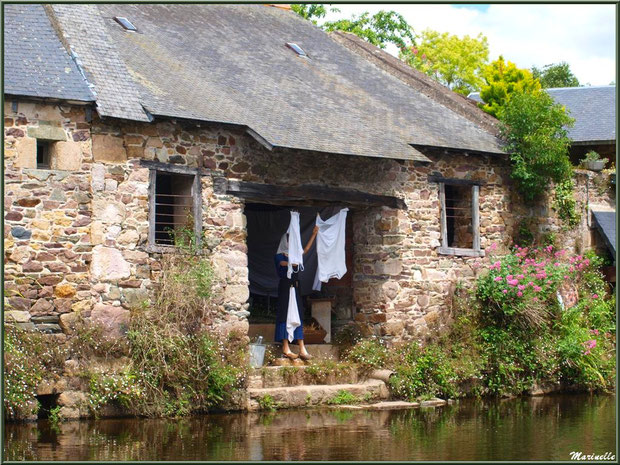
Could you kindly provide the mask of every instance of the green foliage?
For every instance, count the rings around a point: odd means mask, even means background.
[[[400,50],[415,42],[412,28],[406,21],[402,15],[394,11],[386,11],[382,10],[371,16],[369,12],[365,12],[358,16],[354,16],[350,19],[341,19],[336,21],[326,22],[321,27],[327,31],[339,30],[353,33],[370,43],[383,49],[389,44],[395,44]]]
[[[53,377],[62,373],[67,352],[46,335],[36,332],[27,332],[10,325],[5,325],[4,352],[4,400],[5,418],[10,419],[22,419],[37,413],[38,405],[35,399],[36,389],[40,382],[46,379],[53,379]]]
[[[266,394],[256,400],[258,401],[259,407],[263,410],[274,411],[278,409],[280,405],[275,400],[270,394]]]
[[[323,18],[326,14],[327,10],[323,4],[291,4],[291,9],[296,13],[305,19],[309,20],[316,25],[319,19]],[[339,12],[338,8],[331,8],[330,11],[335,12]]]
[[[163,326],[149,314],[137,315],[133,320],[128,335],[131,347],[132,371],[143,395],[133,397],[131,404],[133,410],[147,416],[180,416],[195,412],[203,412],[228,400],[234,389],[241,387],[246,375],[246,366],[243,359],[244,347],[231,339],[225,344],[203,331],[188,335],[170,326]]]
[[[89,409],[97,416],[101,408],[110,403],[117,402],[123,407],[129,410],[144,396],[144,391],[141,383],[137,382],[137,376],[130,370],[126,370],[118,374],[105,375],[101,373],[90,373],[88,403]]]
[[[507,142],[505,149],[509,154],[512,166],[511,176],[515,181],[518,190],[526,201],[532,201],[538,199],[546,192],[551,181],[558,183],[571,179],[572,169],[568,156],[568,149],[571,143],[565,128],[571,126],[575,121],[566,114],[563,107],[557,103],[545,92],[513,93],[509,101],[504,105],[499,114],[501,134]]]
[[[61,407],[59,406],[55,406],[50,409],[48,419],[49,422],[52,427],[58,425],[62,419],[62,417],[60,414]]]
[[[345,390],[339,390],[334,396],[327,400],[327,404],[332,405],[343,405],[360,403],[361,399],[353,394]]]
[[[386,346],[381,340],[374,338],[370,339],[365,339],[361,340],[344,354],[346,360],[357,364],[359,371],[363,373],[367,373],[377,368],[382,368],[386,366],[389,358],[389,352]]]
[[[505,62],[503,56],[500,57],[485,67],[482,73],[485,83],[481,89],[480,96],[485,104],[480,108],[494,116],[499,117],[501,109],[506,106],[511,99],[513,95],[535,92],[541,88],[539,81],[533,77],[531,72],[526,69],[518,69],[515,64],[509,61]]]
[[[607,158],[601,158],[599,153],[593,150],[591,150],[587,152],[582,160],[582,162],[589,161],[603,161],[606,163],[610,160]]]
[[[488,45],[486,37],[480,34],[476,37],[465,36],[461,38],[455,35],[428,30],[421,33],[419,45],[401,49],[400,58],[414,68],[418,69],[452,90],[467,96],[470,92],[479,90],[483,83],[482,71],[488,60]]]
[[[578,80],[572,72],[568,63],[564,62],[561,62],[556,64],[549,64],[540,69],[532,66],[532,74],[534,78],[539,80],[542,88],[579,87],[580,85]]]
[[[573,228],[579,224],[581,217],[576,208],[576,201],[574,197],[574,184],[571,178],[555,184],[554,199],[552,206],[567,228]]]
[[[335,382],[338,382],[339,378],[350,376],[356,366],[346,361],[340,362],[328,359],[314,361],[311,365],[306,366],[304,371],[306,375],[310,377],[312,381],[318,384],[331,384]]]
[[[396,375],[390,378],[390,385],[395,395],[413,401],[420,397],[458,397],[456,385],[457,377],[454,369],[444,351],[439,347],[432,344],[420,349],[415,342],[406,346],[398,355],[398,361],[396,367]]]
[[[615,378],[615,294],[611,296],[599,268],[603,260],[591,252],[583,256],[572,256],[565,251],[548,246],[543,249],[516,248],[514,252],[503,257],[489,257],[488,271],[480,273],[472,292],[458,294],[455,301],[455,320],[445,335],[421,348],[413,343],[394,348],[386,365],[397,373],[390,380],[390,387],[394,396],[411,400],[433,397],[457,397],[467,394],[502,396],[522,394],[536,384],[559,383],[566,387],[605,391],[613,389]],[[567,282],[575,288],[580,298],[575,306],[561,311],[557,295]]]

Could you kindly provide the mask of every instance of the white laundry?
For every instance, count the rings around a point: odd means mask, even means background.
[[[295,271],[296,272],[303,271],[303,249],[301,241],[300,228],[300,221],[299,212],[290,211],[291,219],[287,233],[289,237],[288,242],[288,265],[287,276],[290,280],[293,272],[293,264],[299,265]]]
[[[287,314],[286,326],[288,337],[289,342],[292,342],[294,339],[294,330],[302,324],[299,317],[299,310],[297,305],[297,301],[295,287],[291,285],[289,293],[289,298]]]
[[[324,221],[317,215],[316,224],[319,228],[316,240],[317,242],[317,255],[318,261],[317,270],[313,285],[313,290],[320,291],[321,287],[321,282],[326,282],[333,278],[341,279],[347,273],[345,250],[346,220],[348,208],[343,208],[339,213]]]

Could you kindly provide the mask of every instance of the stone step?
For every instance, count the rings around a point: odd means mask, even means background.
[[[355,367],[343,364],[311,362],[309,365],[295,366],[271,366],[253,370],[249,377],[249,387],[254,388],[274,388],[307,385],[355,384],[359,381],[357,371]]]
[[[382,380],[370,379],[360,383],[350,384],[320,385],[307,385],[271,388],[248,388],[248,402],[247,406],[249,411],[255,411],[272,408],[292,408],[309,407],[323,405],[330,405],[330,402],[344,391],[354,396],[362,402],[367,402],[389,399],[389,390]]]

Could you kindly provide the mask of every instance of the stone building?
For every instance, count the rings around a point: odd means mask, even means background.
[[[120,335],[132,308],[148,298],[159,278],[161,253],[175,253],[167,228],[189,227],[213,263],[216,277],[214,302],[219,311],[214,329],[248,331],[254,310],[248,248],[254,233],[246,219],[297,208],[312,214],[330,207],[349,207],[347,277],[326,287],[335,296],[335,324],[357,321],[365,332],[393,339],[423,338],[442,325],[449,313],[455,282],[475,276],[477,262],[494,242],[503,251],[510,245],[521,215],[554,216],[550,210],[525,211],[513,201],[507,160],[492,119],[465,98],[454,94],[380,50],[346,33],[328,34],[285,9],[261,5],[137,5],[5,4],[4,196],[5,316],[23,327],[56,334],[61,342],[70,332],[70,323],[78,314]],[[546,230],[560,229],[554,218],[540,227]],[[572,247],[582,247],[573,237]]]

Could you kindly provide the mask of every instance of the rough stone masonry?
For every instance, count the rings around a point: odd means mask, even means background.
[[[352,211],[354,262],[352,273],[353,314],[365,334],[374,334],[394,340],[426,337],[443,325],[450,312],[452,292],[457,281],[475,277],[479,258],[439,254],[441,231],[438,183],[428,182],[430,174],[456,179],[481,179],[479,207],[481,249],[496,243],[500,251],[509,246],[521,217],[551,217],[539,226],[544,231],[561,231],[561,225],[549,207],[535,210],[520,206],[512,196],[507,161],[500,156],[464,155],[436,155],[432,164],[290,150],[268,151],[239,129],[215,125],[191,125],[171,120],[148,123],[134,123],[96,119],[87,123],[84,107],[20,102],[16,113],[8,101],[5,106],[5,274],[6,317],[22,327],[55,334],[61,342],[69,335],[77,313],[105,327],[112,334],[121,334],[132,307],[149,298],[160,271],[159,252],[151,252],[148,246],[149,216],[149,168],[140,164],[143,159],[170,165],[201,169],[201,219],[205,248],[209,253],[216,273],[215,304],[219,310],[214,329],[247,331],[248,281],[246,236],[243,199],[214,193],[213,178],[217,177],[284,186],[316,184],[398,197],[405,201],[406,209],[382,207],[356,208]],[[37,139],[52,138],[49,169],[37,169],[36,152]],[[561,236],[571,248],[582,248],[588,245],[580,232]],[[579,205],[584,209],[585,181],[578,183]],[[590,179],[583,172],[577,179]]]

